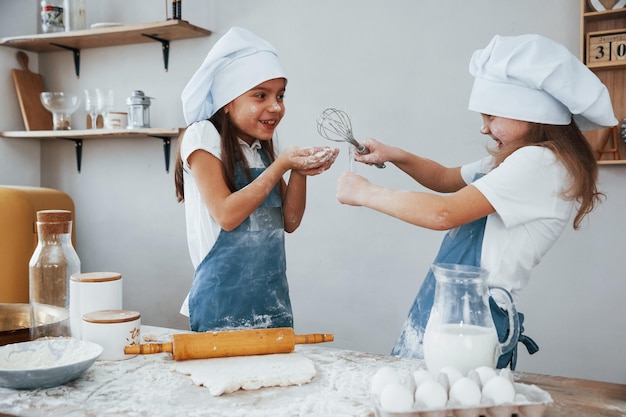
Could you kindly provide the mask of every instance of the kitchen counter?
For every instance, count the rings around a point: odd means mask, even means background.
[[[371,376],[384,365],[400,368],[416,369],[424,365],[421,361],[374,354],[328,348],[323,345],[296,345],[296,351],[313,360],[318,373],[310,383],[299,386],[264,388],[259,390],[239,391],[217,397],[212,396],[206,388],[195,385],[189,377],[171,369],[173,362],[170,354],[141,355],[122,361],[98,361],[79,379],[62,386],[38,390],[23,391],[0,388],[0,416],[14,415],[30,417],[41,416],[85,417],[100,416],[247,416],[375,416],[374,407],[368,392],[368,384]],[[518,382],[536,385],[550,393],[555,402],[546,409],[544,417],[626,416],[626,385],[522,373],[515,373]],[[151,335],[160,340],[177,330],[142,326],[142,336]]]

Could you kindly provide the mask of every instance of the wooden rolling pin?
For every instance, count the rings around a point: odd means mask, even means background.
[[[230,331],[172,334],[172,342],[160,343],[151,343],[125,346],[124,350],[125,354],[150,354],[166,352],[171,352],[174,360],[202,359],[209,358],[270,354],[279,353],[289,353],[293,351],[296,344],[310,344],[334,341],[333,334],[318,334],[296,335],[292,328],[270,328],[266,329],[234,330]]]

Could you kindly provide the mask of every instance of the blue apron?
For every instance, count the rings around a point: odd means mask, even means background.
[[[436,281],[433,273],[430,269],[414,301],[399,337],[391,353],[393,355],[423,359],[423,337],[433,304]],[[480,266],[484,233],[487,217],[484,217],[451,230],[445,236],[434,263],[447,263]],[[508,312],[498,306],[491,296],[489,300],[493,319],[501,343],[505,341],[508,336],[509,328]],[[519,313],[520,333],[518,341],[524,344],[530,354],[534,354],[539,348],[533,340],[523,334],[523,314]],[[503,368],[510,364],[511,370],[515,369],[517,358],[517,346],[512,351],[499,357],[497,368]]]
[[[283,215],[278,184],[259,207],[240,225],[232,231],[221,230],[217,240],[212,248],[196,269],[189,296],[190,328],[196,332],[235,329],[233,328],[266,328],[293,327],[293,317],[286,274],[286,266]],[[238,165],[235,175],[235,185],[238,190],[251,183],[242,167]],[[266,168],[251,168],[252,179],[258,177]],[[265,152],[258,149],[266,166],[270,164]]]

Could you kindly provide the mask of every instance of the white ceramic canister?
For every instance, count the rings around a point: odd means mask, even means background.
[[[106,129],[125,129],[128,124],[128,118],[126,112],[109,112],[106,117],[104,124]]]
[[[120,360],[132,358],[137,355],[128,355],[124,353],[124,347],[128,345],[140,344],[140,333],[141,321],[139,312],[128,310],[102,310],[88,313],[83,315],[82,322],[83,340],[91,341],[100,345],[104,348],[99,360]]]
[[[81,335],[82,318],[84,314],[94,311],[105,310],[122,310],[122,286],[123,282],[121,273],[113,272],[91,272],[73,274],[70,279],[70,324],[73,336],[80,339]]]

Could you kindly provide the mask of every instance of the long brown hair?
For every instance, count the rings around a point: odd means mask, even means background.
[[[220,134],[221,142],[221,158],[222,162],[224,179],[231,192],[237,191],[235,183],[235,171],[238,164],[241,164],[249,179],[251,178],[249,167],[246,160],[243,156],[241,148],[238,138],[238,131],[236,127],[231,121],[227,113],[221,107],[209,120],[215,127]],[[180,149],[184,134],[184,130],[178,140],[178,148],[175,165],[174,177],[177,201],[184,202],[184,186],[183,169],[184,165],[182,159]],[[270,163],[275,160],[275,152],[272,140],[261,140],[260,144],[269,159]]]
[[[532,123],[527,141],[523,144],[496,150],[490,152],[494,157],[497,166],[516,150],[524,146],[532,145],[537,146],[543,146],[552,150],[558,159],[563,163],[570,175],[572,181],[562,194],[565,198],[577,201],[579,205],[577,213],[573,221],[573,228],[578,229],[584,217],[592,211],[604,199],[605,195],[597,190],[598,166],[592,148],[573,120],[569,125],[552,125],[536,123]]]

